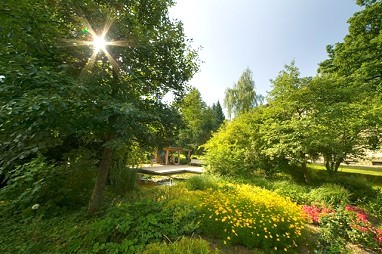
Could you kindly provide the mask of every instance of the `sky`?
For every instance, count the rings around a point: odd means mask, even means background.
[[[294,59],[300,70],[301,76],[313,76],[317,73],[318,64],[327,58],[326,46],[341,42],[348,31],[348,25],[347,21],[353,14],[362,9],[352,0],[195,0],[176,0],[176,5],[170,9],[170,17],[181,21],[187,38],[193,39],[192,48],[200,48],[199,57],[202,62],[200,70],[189,83],[200,91],[204,101],[209,105],[218,101],[223,105],[225,88],[231,87],[238,81],[244,70],[248,67],[252,70],[257,93],[265,95],[271,88],[270,79],[275,79],[279,72]]]

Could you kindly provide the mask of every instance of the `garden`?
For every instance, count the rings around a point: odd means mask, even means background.
[[[204,60],[185,33],[182,22],[169,16],[169,10],[176,2],[171,0],[80,0],[7,0],[1,6],[0,37],[0,253],[134,253],[141,254],[226,253],[382,253],[382,167],[341,166],[347,162],[365,161],[367,156],[381,150],[382,139],[381,24],[382,2],[378,0],[356,0],[361,9],[348,20],[349,30],[343,41],[326,47],[329,58],[319,63],[315,76],[302,76],[294,59],[270,81],[270,90],[266,96],[257,93],[252,71],[247,67],[233,87],[227,87],[222,108],[220,101],[207,105],[198,89],[188,83],[200,69]],[[178,180],[164,186],[139,172],[140,163],[153,163],[153,154],[167,147],[193,152],[178,158],[180,164],[203,163],[204,174],[172,176]],[[167,102],[167,96],[173,97],[173,102]],[[224,106],[229,120],[225,119]]]
[[[112,184],[107,188],[103,205],[95,216],[89,216],[86,211],[87,195],[78,195],[86,192],[86,175],[74,175],[73,178],[81,179],[81,183],[62,178],[57,168],[54,176],[43,173],[53,169],[44,163],[40,158],[25,166],[23,170],[28,172],[1,190],[1,253],[217,253],[380,253],[382,245],[382,191],[377,187],[370,185],[359,168],[357,176],[344,174],[333,177],[315,166],[309,169],[312,181],[308,184],[297,180],[286,174],[276,174],[272,178],[256,175],[250,178],[224,177],[211,174],[207,172],[202,175],[186,175],[184,181],[179,181],[174,185],[155,186],[137,183],[127,190]],[[121,182],[132,182],[131,174],[119,175]],[[83,162],[78,162],[74,167],[81,166]],[[382,173],[373,177],[382,178]],[[69,183],[73,191],[68,190]],[[32,181],[38,178],[42,181]]]

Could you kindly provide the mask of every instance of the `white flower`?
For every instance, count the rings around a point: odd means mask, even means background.
[[[36,210],[39,209],[40,205],[38,204],[36,204],[32,206],[32,210]]]

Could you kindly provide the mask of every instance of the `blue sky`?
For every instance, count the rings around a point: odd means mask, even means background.
[[[342,41],[348,30],[347,20],[356,12],[362,9],[352,0],[213,0],[177,0],[177,4],[170,10],[170,17],[175,18],[183,22],[186,37],[193,39],[193,48],[202,47],[199,53],[202,63],[199,71],[189,83],[201,92],[204,101],[209,105],[219,100],[223,102],[225,88],[233,86],[247,66],[253,71],[255,84],[258,92],[264,95],[271,89],[269,79],[274,79],[284,66],[294,59],[300,70],[302,76],[312,76],[316,74],[318,63],[327,58],[326,45]]]

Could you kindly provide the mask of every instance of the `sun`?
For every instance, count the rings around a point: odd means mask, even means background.
[[[101,51],[106,52],[106,46],[108,43],[105,39],[103,35],[99,36],[95,35],[93,35],[92,45],[93,45],[95,53],[97,53]]]
[[[97,61],[97,56],[98,58],[100,52],[104,54],[100,58],[101,60],[105,56],[115,71],[119,71],[119,65],[109,52],[108,49],[109,46],[125,47],[129,45],[129,41],[117,41],[113,40],[109,41],[106,36],[113,23],[113,20],[109,18],[106,21],[104,27],[100,32],[101,33],[96,33],[96,32],[85,18],[82,19],[82,25],[81,29],[82,33],[86,40],[66,40],[72,46],[89,46],[93,49],[93,53],[89,58],[87,62],[85,67],[82,72],[85,73],[88,69],[92,68]],[[1,75],[0,80],[1,82]]]

